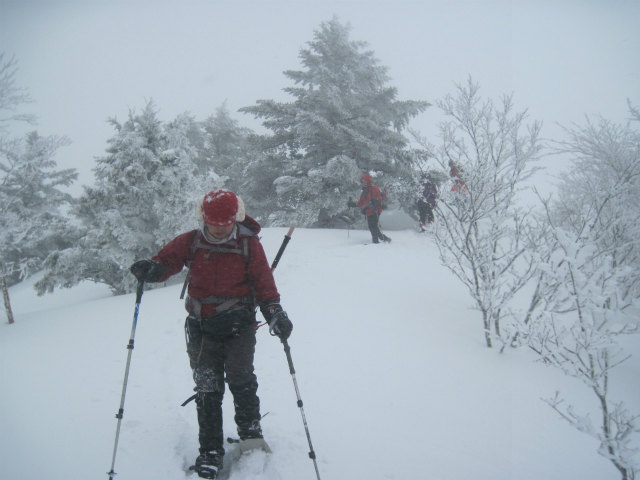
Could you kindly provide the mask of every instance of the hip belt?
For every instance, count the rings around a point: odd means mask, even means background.
[[[215,309],[216,314],[229,309],[239,304],[249,305],[253,305],[253,297],[249,295],[246,296],[236,297],[210,296],[197,299],[189,296],[188,295],[185,301],[185,305],[190,314],[200,318],[203,305],[216,305]]]

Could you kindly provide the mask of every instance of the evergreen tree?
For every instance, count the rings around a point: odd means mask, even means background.
[[[238,121],[232,118],[225,103],[216,110],[215,114],[210,116],[203,122],[204,138],[204,164],[206,169],[214,169],[221,177],[225,177],[225,186],[242,195],[246,170],[250,163],[255,160],[256,154],[253,149],[250,138],[253,132],[247,128],[239,126]]]
[[[63,211],[73,202],[71,197],[60,189],[68,186],[78,177],[74,169],[58,170],[54,158],[59,148],[68,144],[68,138],[54,136],[43,137],[34,131],[21,138],[15,138],[10,135],[10,126],[17,122],[35,123],[35,116],[18,112],[20,105],[32,101],[27,92],[15,84],[15,75],[17,71],[17,60],[13,57],[6,60],[3,52],[0,57],[0,274],[10,285],[40,268],[41,262],[49,252],[71,240],[64,237],[70,231]]]
[[[26,122],[30,124],[35,124],[35,116],[31,114],[17,113],[18,107],[23,104],[33,101],[26,90],[16,85],[15,80],[15,75],[17,71],[17,61],[15,57],[9,59],[5,59],[5,54],[3,51],[0,55],[0,112],[2,112],[0,119],[0,145],[4,146],[4,143],[9,140],[8,131],[8,126],[14,122]]]
[[[151,257],[168,241],[182,231],[195,227],[195,204],[199,196],[220,183],[220,179],[212,171],[207,175],[198,174],[197,156],[198,146],[192,144],[197,127],[193,118],[185,114],[164,126],[158,118],[153,103],[149,102],[140,114],[130,112],[127,121],[121,124],[115,119],[110,120],[117,133],[108,142],[107,155],[96,160],[94,187],[86,188],[75,211],[86,233],[75,247],[54,253],[47,260],[48,274],[37,285],[39,291],[51,290],[56,286],[69,287],[85,279],[107,284],[117,294],[132,291],[136,281],[127,268],[137,259]]]
[[[296,85],[283,89],[295,99],[287,104],[269,100],[259,100],[255,106],[246,107],[240,110],[263,119],[263,125],[274,133],[262,138],[262,147],[271,162],[278,162],[268,168],[272,171],[278,171],[279,175],[269,186],[269,193],[276,201],[270,205],[273,211],[271,219],[274,224],[281,224],[291,220],[308,225],[317,219],[321,209],[328,225],[343,213],[348,196],[356,194],[360,175],[365,172],[377,172],[378,184],[395,190],[398,195],[410,196],[411,161],[407,148],[408,142],[402,133],[411,118],[424,110],[429,104],[423,101],[398,101],[396,88],[388,86],[389,78],[386,67],[380,66],[372,51],[365,50],[367,43],[349,39],[350,26],[341,24],[336,17],[327,22],[323,22],[306,49],[300,51],[300,57],[304,70],[298,71],[289,70],[284,73]],[[271,175],[264,179],[271,181]],[[331,167],[340,166],[336,171]]]
[[[73,240],[73,232],[65,215],[65,209],[74,202],[69,194],[62,191],[61,187],[69,186],[78,177],[75,169],[58,170],[54,157],[60,147],[68,144],[68,139],[54,136],[42,137],[35,131],[26,135],[24,139],[5,142],[0,150],[0,254],[8,283],[12,284],[40,269],[42,260],[52,251],[67,245]]]
[[[164,204],[160,207],[166,211],[158,210],[160,222],[158,230],[165,240],[171,239],[178,233],[194,227],[194,223],[196,202],[209,191],[222,185],[224,179],[217,174],[217,169],[206,161],[205,150],[206,135],[201,122],[197,122],[191,114],[183,113],[164,127],[165,137],[165,148],[161,155],[163,166],[161,174],[162,182],[161,191],[165,195]]]

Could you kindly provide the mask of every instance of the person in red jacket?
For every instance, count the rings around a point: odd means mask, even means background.
[[[391,239],[382,233],[379,227],[379,218],[382,211],[383,196],[379,188],[373,184],[371,176],[366,172],[361,178],[362,193],[357,203],[350,200],[348,206],[361,208],[367,219],[368,227],[371,234],[373,243],[379,243],[379,240],[391,243]]]
[[[257,393],[258,384],[253,365],[256,340],[256,327],[255,309],[259,306],[272,334],[286,340],[292,331],[292,323],[280,304],[280,296],[263,248],[257,235],[261,229],[259,223],[245,213],[242,200],[229,190],[213,190],[204,197],[197,211],[203,228],[184,233],[172,240],[151,259],[136,261],[130,269],[140,282],[161,282],[180,272],[184,266],[189,267],[185,287],[188,282],[188,296],[185,304],[188,314],[185,324],[188,354],[195,384],[195,397],[199,429],[199,453],[194,468],[201,478],[215,478],[222,465],[224,451],[222,420],[222,402],[226,381],[233,396],[238,434],[241,440],[262,438],[260,405]]]
[[[450,175],[453,180],[453,184],[451,188],[451,191],[458,194],[462,194],[466,192],[466,185],[463,179],[464,170],[457,164],[450,160],[449,163],[450,171]]]

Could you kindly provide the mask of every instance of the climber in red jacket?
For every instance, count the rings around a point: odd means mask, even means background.
[[[200,454],[196,460],[194,468],[200,477],[214,479],[221,467],[224,451],[222,420],[222,402],[226,381],[233,396],[238,434],[241,440],[262,438],[260,405],[257,393],[258,384],[253,365],[256,340],[256,327],[255,308],[259,307],[273,334],[287,340],[293,325],[279,303],[280,297],[263,248],[257,235],[261,229],[260,225],[245,213],[242,200],[229,190],[214,190],[206,195],[199,206],[198,213],[203,228],[181,234],[171,241],[152,258],[135,262],[130,269],[141,282],[161,282],[187,268],[188,297],[185,304],[188,314],[185,324],[188,354],[195,384],[195,397],[199,429]]]
[[[361,208],[362,212],[367,216],[368,227],[371,233],[373,243],[379,243],[379,239],[388,243],[392,240],[381,232],[379,226],[379,218],[382,211],[383,199],[383,195],[378,187],[373,184],[371,176],[366,172],[361,178],[362,193],[357,203],[354,204],[350,202],[348,206]]]

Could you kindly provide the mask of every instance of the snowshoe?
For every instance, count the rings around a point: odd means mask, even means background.
[[[273,453],[267,442],[261,437],[257,437],[255,438],[238,439],[232,438],[227,438],[227,442],[233,444],[238,444],[238,447],[240,454],[251,451],[256,450],[261,450],[267,453]]]

